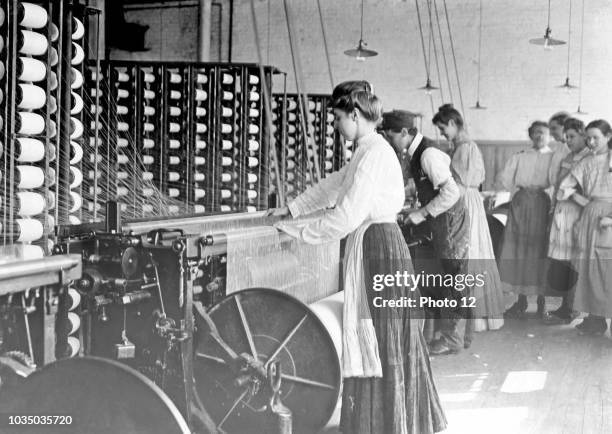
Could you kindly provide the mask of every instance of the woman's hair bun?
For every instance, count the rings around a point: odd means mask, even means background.
[[[442,112],[452,110],[454,110],[454,107],[452,103],[446,103],[439,107],[439,111]]]

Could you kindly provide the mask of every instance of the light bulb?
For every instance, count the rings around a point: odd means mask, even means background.
[[[549,45],[549,38],[545,38],[544,45],[544,49],[548,51],[552,51],[553,47],[550,43]]]
[[[429,88],[425,90],[425,94],[427,95],[431,95],[432,94],[431,89],[430,90]]]
[[[356,59],[356,61],[364,62],[366,60],[365,57],[359,56],[357,56]]]

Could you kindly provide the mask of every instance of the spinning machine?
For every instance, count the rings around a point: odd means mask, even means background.
[[[34,1],[5,0],[0,2],[0,112],[2,195],[1,199],[2,259],[0,266],[0,410],[13,414],[59,414],[73,416],[71,425],[49,427],[46,432],[232,432],[316,432],[326,424],[336,406],[340,388],[340,243],[309,247],[279,234],[262,211],[300,193],[319,179],[340,168],[350,157],[336,134],[328,95],[271,94],[276,68],[251,64],[115,61],[89,57],[99,51],[99,11],[78,0]]]

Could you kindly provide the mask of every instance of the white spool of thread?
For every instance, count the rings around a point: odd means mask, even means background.
[[[125,122],[118,122],[117,125],[117,130],[123,132],[128,131],[129,129],[129,124]]]
[[[287,160],[287,169],[291,170],[295,168],[295,162],[292,160]]]
[[[143,163],[148,165],[153,164],[154,164],[155,161],[153,156],[147,155],[143,155]]]
[[[4,24],[6,16],[4,9],[1,6],[0,8],[0,28]]]
[[[100,98],[101,97],[105,94],[104,93],[102,90],[97,90],[94,88],[93,87],[90,91],[90,94],[92,98],[96,98],[96,97],[98,94]]]
[[[232,181],[232,175],[229,173],[222,173],[221,178],[222,182],[223,182],[227,183]]]
[[[287,148],[287,156],[288,158],[292,158],[296,156],[295,155],[296,152],[294,148]]]
[[[222,99],[226,101],[232,101],[234,96],[233,93],[227,91],[223,91],[222,95]]]
[[[46,199],[46,203],[49,210],[51,210],[55,208],[56,201],[55,198],[55,193],[52,191],[48,191]]]
[[[247,179],[248,183],[253,184],[257,182],[258,178],[256,174],[249,173],[248,175],[247,173]]]
[[[197,166],[204,165],[205,163],[205,158],[201,156],[195,156],[194,159],[194,165]]]
[[[57,101],[55,97],[51,95],[49,95],[47,106],[50,114],[55,114],[57,111]]]
[[[28,55],[37,56],[42,55],[46,53],[48,48],[48,42],[46,38],[41,34],[36,32],[25,30],[21,30],[19,34],[18,41],[19,53]]]
[[[177,84],[181,83],[182,81],[182,77],[177,73],[170,72],[169,77],[169,79],[170,83]]]
[[[206,149],[207,144],[206,141],[200,140],[196,140],[196,146],[195,144],[196,150],[202,150]]]
[[[171,182],[178,182],[180,179],[180,174],[177,172],[168,172],[168,180]]]
[[[194,205],[194,212],[197,213],[205,213],[205,207],[202,205]]]
[[[45,217],[44,226],[46,234],[47,233],[52,233],[54,232],[55,224],[55,219],[53,215],[49,214],[48,213]]]
[[[207,92],[203,90],[199,89],[196,89],[195,98],[196,101],[205,101],[208,97]]]
[[[326,137],[325,142],[325,146],[328,147],[333,147],[334,143],[334,142],[333,138],[329,137]]]
[[[146,171],[142,173],[142,179],[145,181],[149,181],[153,180],[154,176],[155,175],[151,172],[146,172]]]
[[[68,310],[72,311],[73,310],[77,308],[80,304],[81,300],[81,296],[79,292],[75,289],[73,288],[69,288],[68,293],[69,301],[68,306],[69,304]]]
[[[248,127],[249,134],[256,135],[259,133],[259,126],[253,124],[249,124],[249,129]]]
[[[49,51],[48,53],[50,66],[55,67],[59,62],[59,57],[58,53],[56,49],[52,47],[49,47]]]
[[[127,98],[129,97],[129,93],[127,90],[123,89],[117,89],[117,97],[120,98]]]
[[[332,150],[330,149],[326,149],[325,152],[325,158],[330,159],[334,158],[333,157],[333,153],[334,154]]]
[[[205,195],[205,190],[203,189],[195,188],[194,191],[194,198],[197,200],[203,198]]]
[[[81,121],[75,118],[71,118],[72,132],[70,136],[71,139],[78,139],[82,137],[83,131],[83,125]]]
[[[233,147],[233,145],[231,141],[229,140],[222,140],[222,150],[231,150]]]
[[[169,139],[169,148],[172,149],[180,149],[181,145],[180,141],[175,139],[171,139],[170,141]]]
[[[49,38],[51,42],[55,42],[58,40],[59,36],[59,30],[57,26],[53,23],[50,23],[50,34]]]
[[[181,93],[179,91],[173,90],[171,91],[170,92],[170,99],[177,100],[181,99]]]
[[[85,30],[83,23],[78,19],[74,17],[73,18],[73,28],[72,39],[75,40],[79,40],[84,36]]]
[[[117,196],[127,196],[129,193],[129,191],[127,187],[125,187],[119,186],[121,187],[117,187]],[[143,188],[143,192],[144,194],[144,190]]]
[[[291,110],[291,111],[296,109],[297,107],[297,102],[294,100],[291,99],[287,101],[287,110]]]
[[[249,75],[249,84],[251,85],[255,85],[259,84],[260,80],[258,76],[254,75]]]
[[[248,150],[252,152],[257,151],[259,150],[260,146],[259,142],[255,140],[249,140],[248,143]]]
[[[177,156],[170,156],[169,159],[169,164],[172,165],[179,165],[181,162],[179,157]]]
[[[145,132],[153,132],[155,129],[154,125],[151,123],[146,122],[146,123],[143,124],[143,128]]]
[[[208,76],[204,74],[197,74],[196,79],[196,83],[199,84],[204,84],[208,83]]]
[[[117,114],[120,115],[127,115],[128,113],[128,107],[126,106],[121,105],[117,105],[116,108]]]
[[[294,181],[295,177],[295,176],[292,172],[288,172],[286,178],[287,176],[287,181]]]
[[[34,219],[27,218],[23,219],[15,219],[18,234],[13,234],[17,236],[15,241],[22,242],[32,242],[42,238],[44,233],[44,229],[43,225],[41,221]]]
[[[222,124],[221,132],[224,134],[228,134],[232,132],[232,126],[229,124]]]
[[[331,171],[333,170],[333,166],[332,162],[328,161],[325,161],[325,170],[327,171]]]
[[[169,125],[169,132],[172,133],[176,133],[180,132],[181,128],[180,129],[180,124],[171,122]]]
[[[75,115],[81,113],[84,104],[82,99],[81,96],[74,92],[71,92],[72,96],[72,107],[70,113],[71,115]]]
[[[224,157],[226,156],[222,157],[222,166],[231,166],[233,163],[233,159],[230,157]]]
[[[350,159],[352,156],[352,151],[348,149],[346,149],[345,152],[345,157],[346,159]]]
[[[259,117],[260,112],[259,111],[259,110],[254,108],[250,108],[249,111],[249,117],[250,117],[254,118]]]
[[[145,106],[143,111],[145,116],[151,116],[155,115],[155,108],[150,106]]]
[[[257,198],[258,194],[257,195],[257,191],[253,190],[247,190],[247,197],[252,200]]]
[[[124,154],[117,154],[117,163],[120,164],[128,164],[129,161],[128,157]]]
[[[221,195],[222,199],[226,199],[231,198],[232,195],[230,190],[224,189],[221,190]]]
[[[28,163],[39,162],[45,158],[45,146],[43,142],[37,139],[31,138],[21,137],[17,138],[15,142],[16,146],[17,161],[21,163]]]
[[[200,172],[195,172],[194,175],[194,181],[199,182],[203,182],[205,179],[205,174]]]
[[[93,212],[94,211],[94,207],[98,211],[102,209],[102,205],[99,203],[88,202],[88,210],[89,212]],[[93,188],[92,189],[93,191]]]
[[[246,208],[246,212],[251,213],[253,213],[257,211],[256,208],[257,207],[251,206],[247,206]]]
[[[71,165],[75,165],[82,161],[83,154],[83,150],[82,146],[78,143],[73,141],[71,141],[71,158],[70,163]]]
[[[41,194],[33,192],[25,191],[27,192],[17,192],[17,196],[19,203],[19,205],[17,213],[21,216],[27,217],[37,215],[43,213],[46,207],[46,203],[44,198]]]
[[[175,188],[170,188],[169,187],[168,192],[169,197],[179,197],[180,193],[180,190]]]
[[[170,107],[170,112],[169,110],[170,116],[180,116],[181,114],[181,109],[178,107]]]
[[[46,26],[48,20],[48,16],[47,12],[43,7],[27,2],[18,3],[18,18],[20,26],[36,29],[40,29]]]
[[[129,80],[129,75],[125,72],[117,70],[116,71],[116,78],[118,82],[123,82],[121,83],[128,82]]]
[[[206,116],[207,112],[205,108],[203,107],[196,107],[196,116],[198,117],[202,117]]]
[[[142,191],[143,196],[148,197],[150,197],[154,195],[155,194],[155,190],[152,188],[143,188]]]
[[[288,137],[287,140],[287,144],[290,145],[295,145],[296,142],[295,137]]]
[[[74,357],[79,353],[81,345],[80,344],[80,340],[77,338],[73,336],[69,336],[67,340],[67,342],[69,350],[69,357]]]
[[[6,68],[3,62],[0,62],[0,79],[3,79],[5,75],[6,71]],[[2,51],[1,49],[0,52]]]
[[[233,112],[231,108],[226,107],[222,107],[222,116],[225,117],[231,117],[233,114]]]
[[[118,137],[117,140],[117,147],[122,148],[128,147],[129,146],[129,142],[126,138]]]
[[[90,153],[89,156],[89,162],[93,164],[97,162],[97,163],[101,163],[103,160],[102,155],[95,155],[94,153]]]
[[[223,212],[229,212],[231,211],[231,207],[227,205],[221,205],[220,207],[220,211]]]
[[[155,98],[155,94],[153,91],[149,90],[144,90],[143,93],[143,97],[146,99],[153,99]]]
[[[289,134],[295,134],[296,130],[296,127],[295,126],[290,124],[290,126],[289,124],[287,130]]]
[[[207,129],[207,128],[206,124],[198,123],[196,123],[196,133],[201,134],[202,134],[206,133]]]
[[[83,63],[83,59],[85,59],[85,51],[83,51],[83,47],[82,47],[78,44],[74,42],[72,44],[72,59],[70,62],[71,65],[79,65]]]
[[[80,316],[74,312],[68,312],[68,316],[69,330],[68,334],[72,334],[76,332],[80,327],[81,322],[80,320]]]
[[[258,166],[259,162],[259,161],[257,158],[253,157],[248,157],[248,166],[250,167],[254,167]]]
[[[232,84],[234,82],[234,78],[232,75],[223,73],[225,74],[222,74],[222,83],[226,85],[228,84]]]
[[[260,97],[260,95],[258,92],[254,92],[252,91],[250,92],[249,93],[249,100],[254,102],[259,101]]]
[[[154,140],[145,138],[144,140],[143,138],[143,149],[150,149],[154,148],[155,144]]]
[[[154,83],[155,81],[155,76],[151,73],[145,73],[143,77],[144,82],[147,83]]]
[[[169,205],[168,208],[169,213],[175,214],[179,213],[180,209],[178,206],[174,205]]]
[[[72,199],[72,206],[69,211],[69,213],[73,213],[81,209],[82,205],[82,198],[78,193],[70,191],[70,195]]]
[[[70,169],[72,181],[70,185],[71,189],[79,187],[82,183],[83,177],[81,170],[76,167],[70,165]]]
[[[16,129],[19,134],[31,135],[35,135],[42,134],[45,129],[45,123],[44,118],[40,115],[35,113],[23,112],[18,112],[16,115]]]

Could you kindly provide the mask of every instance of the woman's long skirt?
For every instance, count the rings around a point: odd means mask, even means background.
[[[531,295],[544,295],[546,290],[545,275],[547,267],[548,233],[548,216],[550,208],[550,198],[542,189],[520,189],[514,196],[510,205],[507,225],[505,230],[499,268],[501,280],[509,286],[509,290],[518,294]]]
[[[574,308],[579,311],[606,317],[612,317],[612,227],[600,228],[600,218],[612,215],[612,202],[592,200],[584,209],[580,218],[575,226],[576,258],[573,262],[578,274],[575,292]]]
[[[477,189],[473,188],[466,188],[464,195],[469,221],[468,268],[468,275],[483,277],[484,285],[473,285],[472,295],[477,299],[472,313],[475,331],[493,330],[501,328],[504,324],[503,315],[505,308],[501,282],[490,233],[482,198]]]
[[[372,291],[371,285],[366,285],[371,314],[376,332],[383,373],[383,378],[345,378],[344,383],[341,422],[341,430],[348,434],[427,434],[441,431],[446,428],[446,421],[432,376],[427,349],[422,333],[423,309],[404,307],[395,308],[374,306],[374,297],[400,300],[402,296],[418,300],[419,291],[404,285],[388,287],[379,292]],[[396,223],[372,224],[365,233],[363,242],[364,260],[364,277],[366,282],[371,282],[376,274],[395,275],[398,271],[414,273],[409,251],[401,232]]]

